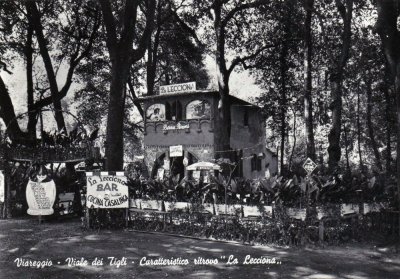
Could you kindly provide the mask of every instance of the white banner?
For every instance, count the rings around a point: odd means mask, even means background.
[[[2,170],[0,170],[0,202],[4,203],[5,199],[5,182],[4,175]]]
[[[122,175],[108,175],[104,174],[94,175],[88,175],[90,173],[87,173],[87,203],[86,204],[87,208],[129,208],[129,193],[127,184],[127,178]]]
[[[56,189],[55,184],[53,180],[37,182],[29,180],[26,190],[26,197],[27,203],[29,207],[27,211],[28,215],[50,215],[54,213],[53,206],[55,200],[56,194]]]

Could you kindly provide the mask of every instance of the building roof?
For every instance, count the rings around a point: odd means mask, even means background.
[[[149,96],[145,95],[138,98],[139,101],[142,102],[150,100],[159,100],[171,97],[178,96],[183,96],[202,95],[200,94],[212,96],[214,95],[218,95],[218,91],[212,90],[198,90],[194,91],[181,93],[176,93],[157,95],[153,95]],[[258,106],[249,102],[231,95],[229,97],[231,100],[232,104],[239,104],[247,106],[256,107],[258,108]]]

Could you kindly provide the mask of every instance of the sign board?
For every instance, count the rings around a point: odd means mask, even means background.
[[[196,82],[189,82],[187,83],[176,84],[170,85],[160,86],[160,95],[162,94],[166,94],[181,93],[195,91],[196,89]]]
[[[308,159],[304,162],[303,167],[306,171],[309,176],[313,171],[314,171],[317,166],[313,160],[309,158],[306,158]]]
[[[54,181],[50,179],[51,180],[45,181],[46,180],[36,182],[36,181],[29,180],[26,190],[26,198],[28,206],[29,207],[27,211],[28,215],[51,215],[54,213],[53,206],[56,196],[56,187]]]
[[[164,124],[163,127],[163,131],[178,130],[190,129],[190,124],[187,122],[182,121],[177,123],[172,123]]]
[[[4,175],[2,170],[0,170],[0,202],[3,203],[4,203],[5,199],[5,182]]]
[[[127,183],[127,179],[121,171],[121,173],[117,172],[116,175],[112,175],[107,172],[101,172],[97,174],[92,172],[86,172],[87,180],[87,199],[86,204],[87,208],[129,208],[129,193]]]
[[[183,147],[182,145],[179,145],[175,146],[170,146],[169,149],[170,154],[168,155],[171,157],[179,157],[183,156]]]

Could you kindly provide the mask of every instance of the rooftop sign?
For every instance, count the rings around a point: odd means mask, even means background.
[[[160,86],[160,95],[164,94],[181,93],[195,91],[196,89],[196,82],[190,82],[186,83],[176,84],[170,85]]]

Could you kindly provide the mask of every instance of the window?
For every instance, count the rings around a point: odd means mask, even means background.
[[[261,171],[262,169],[262,157],[260,157],[255,154],[252,155],[251,164],[251,171]]]
[[[165,106],[166,108],[166,120],[172,120],[172,116],[171,107],[170,103],[166,102]]]
[[[254,154],[252,155],[251,164],[251,171],[253,171],[257,170],[257,158],[256,154]]]
[[[194,100],[187,104],[186,109],[186,119],[205,119],[210,118],[210,112],[211,110],[209,102],[205,100]]]
[[[261,171],[262,167],[262,158],[258,157],[257,158],[256,165],[256,169],[257,171]]]
[[[182,120],[182,106],[180,102],[181,101],[175,100],[177,101],[173,101],[170,105],[169,103],[166,104],[168,113],[167,114],[167,120],[177,121],[178,120]]]
[[[247,109],[244,110],[243,120],[243,124],[244,126],[248,126],[249,122],[249,114]]]

